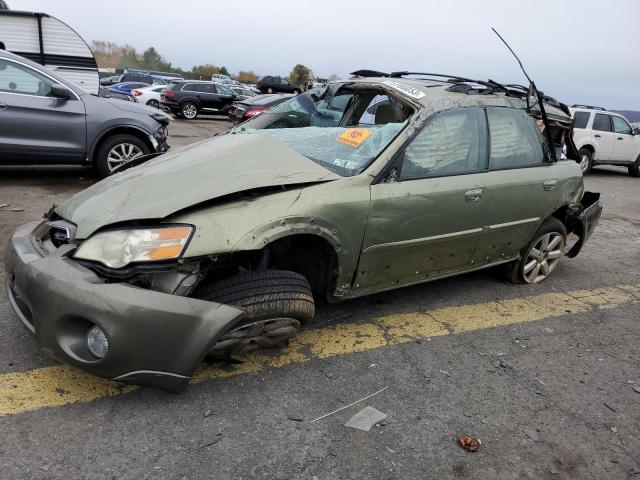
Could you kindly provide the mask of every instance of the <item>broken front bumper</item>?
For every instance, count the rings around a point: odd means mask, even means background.
[[[31,223],[18,228],[11,238],[6,253],[5,263],[7,275],[6,283],[9,300],[15,312],[29,332],[34,335],[40,348],[50,356],[100,376],[129,383],[152,386],[172,391],[183,389],[218,337],[240,320],[245,312],[232,306],[162,293],[140,288],[124,283],[108,283],[61,253],[62,248],[43,257],[33,246],[31,235],[37,224]],[[109,346],[106,356],[102,359],[95,358],[86,347],[86,332],[95,324],[106,333]]]

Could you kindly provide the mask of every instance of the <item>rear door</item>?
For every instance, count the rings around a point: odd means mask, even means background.
[[[594,117],[592,129],[593,142],[595,146],[596,152],[595,160],[606,161],[611,160],[616,140],[616,136],[612,131],[611,116],[606,114],[596,113]]]
[[[618,161],[632,162],[636,160],[640,148],[640,136],[632,134],[633,130],[629,124],[624,118],[616,116],[611,116],[613,133],[615,134],[616,139],[611,157],[611,160]]]
[[[462,108],[439,114],[429,121],[400,154],[404,156],[400,170],[392,181],[371,185],[371,205],[356,282],[360,290],[378,290],[425,281],[431,278],[474,268],[474,253],[480,236],[489,219],[484,195],[486,176],[486,128],[484,112],[479,108]]]
[[[508,260],[517,256],[519,251],[528,243],[542,221],[554,211],[561,180],[566,175],[559,175],[557,164],[549,162],[545,157],[541,133],[529,115],[524,110],[508,108],[487,108],[490,152],[484,205],[491,216],[485,234],[478,246],[477,258],[480,264],[489,264]]]
[[[55,80],[27,65],[7,59],[0,58],[0,163],[82,163],[86,156],[86,120],[84,103],[73,91],[70,98],[66,100],[51,97],[50,92]]]

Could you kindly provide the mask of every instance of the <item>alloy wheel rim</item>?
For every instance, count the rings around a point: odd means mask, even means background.
[[[560,232],[550,232],[540,237],[533,245],[530,249],[523,264],[523,277],[527,284],[539,283],[548,277],[556,267],[559,260],[564,254],[565,238]]]
[[[183,114],[186,118],[190,119],[195,118],[196,114],[197,111],[195,106],[190,104],[189,105],[185,105],[183,108]]]
[[[129,143],[121,143],[113,147],[109,152],[107,156],[107,164],[110,172],[122,165],[142,156],[143,154],[142,150],[136,145]]]
[[[153,106],[151,107],[158,108],[159,106],[159,105],[158,101],[154,100],[150,100],[148,103],[148,105]]]
[[[581,157],[580,166],[583,172],[585,172],[586,171],[589,164],[589,160],[588,155],[584,154]]]

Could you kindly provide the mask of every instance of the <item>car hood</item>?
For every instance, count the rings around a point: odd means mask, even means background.
[[[100,97],[105,101],[109,103],[120,110],[125,111],[131,113],[144,114],[152,116],[154,114],[159,113],[158,109],[153,108],[145,105],[139,104],[135,102],[123,101],[124,100],[108,97]],[[127,93],[125,92],[119,91],[112,89],[109,90],[114,91],[120,93]]]
[[[77,194],[56,207],[56,213],[77,225],[77,238],[85,238],[102,227],[121,222],[150,219],[162,219],[180,210],[230,194],[266,187],[314,183],[342,178],[308,159],[281,142],[267,135],[259,134],[227,134],[186,147],[175,153],[162,155],[141,165],[111,176]]]

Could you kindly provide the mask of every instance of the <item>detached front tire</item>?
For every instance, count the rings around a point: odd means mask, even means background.
[[[539,283],[545,280],[555,269],[559,261],[564,255],[564,248],[566,244],[567,234],[567,230],[563,223],[554,217],[549,217],[538,229],[529,243],[521,252],[521,259],[515,262],[510,273],[510,281],[513,283],[526,283],[530,284]]]
[[[150,147],[142,140],[136,136],[125,134],[118,134],[107,138],[99,147],[96,152],[94,159],[94,163],[99,175],[103,178],[111,175],[116,168],[130,161],[151,153]]]
[[[203,300],[232,305],[245,309],[245,317],[222,336],[210,350],[210,354],[215,357],[224,357],[230,354],[244,353],[260,348],[281,346],[288,341],[300,328],[311,320],[316,312],[311,288],[306,278],[296,272],[277,270],[268,270],[257,272],[243,272],[200,288],[193,295]]]

